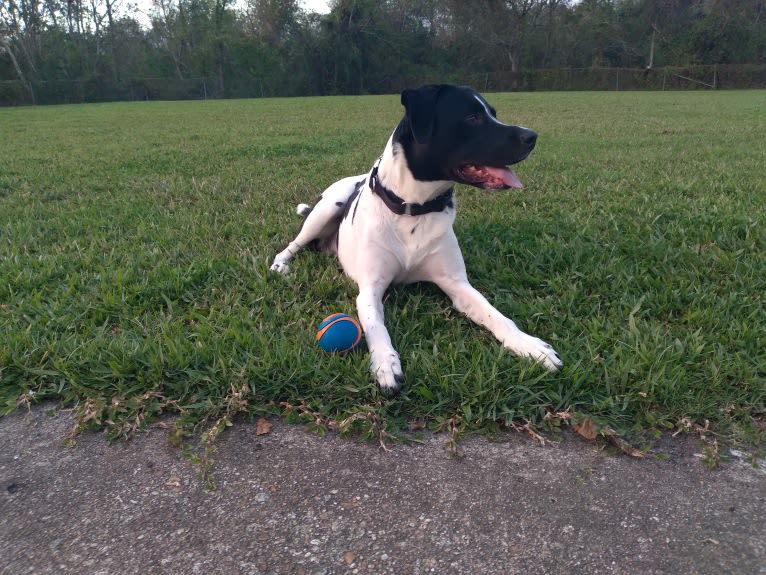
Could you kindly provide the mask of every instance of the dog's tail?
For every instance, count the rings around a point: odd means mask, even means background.
[[[307,217],[312,210],[312,207],[307,204],[302,203],[297,206],[296,211],[298,215],[303,217]]]

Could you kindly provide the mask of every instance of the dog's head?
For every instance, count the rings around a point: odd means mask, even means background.
[[[509,166],[525,159],[535,147],[537,134],[529,129],[505,124],[497,120],[495,110],[478,92],[466,87],[444,84],[403,90],[400,100],[405,109],[405,115],[394,133],[394,143],[400,145],[405,154],[409,169],[417,180],[426,181],[449,180],[485,189],[522,188],[520,180]]]

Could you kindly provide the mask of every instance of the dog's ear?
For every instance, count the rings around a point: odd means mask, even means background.
[[[415,140],[419,143],[427,143],[430,139],[434,129],[435,105],[441,86],[437,85],[425,85],[417,89],[405,89],[401,95],[401,103],[404,107],[406,111],[406,117],[411,128]]]

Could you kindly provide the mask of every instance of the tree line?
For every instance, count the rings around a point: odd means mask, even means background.
[[[163,97],[230,97],[386,93],[423,81],[504,77],[519,85],[529,71],[627,69],[650,71],[666,66],[766,64],[766,0],[333,0],[328,15],[305,11],[298,0],[247,0],[243,6],[230,0],[154,0],[147,18],[124,0],[3,0],[0,4],[0,103],[110,100]]]

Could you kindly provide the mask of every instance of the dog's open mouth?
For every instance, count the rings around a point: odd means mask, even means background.
[[[490,189],[492,190],[514,188],[521,189],[523,186],[520,180],[513,170],[507,167],[499,168],[495,167],[470,164],[466,164],[459,167],[453,171],[457,181],[484,189]]]

